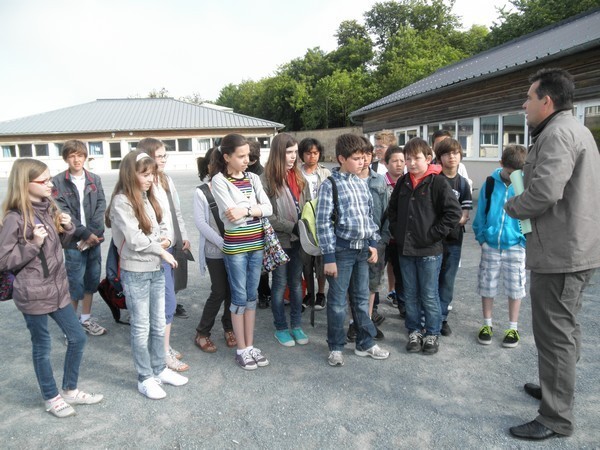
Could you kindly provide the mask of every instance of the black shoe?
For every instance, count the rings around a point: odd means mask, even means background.
[[[519,426],[511,427],[509,430],[511,435],[518,438],[522,439],[535,440],[544,440],[553,437],[561,436],[561,435],[550,429],[545,426],[539,422],[535,420],[532,421]]]
[[[406,315],[406,310],[404,302],[398,302],[398,306],[399,314],[401,319],[405,319]]]
[[[347,334],[347,342],[355,342],[357,336],[357,332],[353,322],[349,326]]]
[[[532,397],[538,400],[542,400],[542,391],[540,386],[536,384],[532,383],[525,383],[524,388],[525,392]]]
[[[429,355],[437,353],[439,348],[439,340],[437,335],[427,335],[423,340],[422,350],[424,354],[429,354]]]
[[[314,298],[311,294],[307,293],[304,297],[302,303],[305,307],[309,307],[313,305],[314,299]]]
[[[174,316],[176,317],[183,318],[187,318],[189,317],[183,305],[179,304],[177,304],[176,309]]]
[[[321,293],[317,293],[314,307],[316,311],[322,310],[325,308],[326,304],[326,299],[325,294]]]
[[[377,326],[381,325],[385,319],[385,315],[384,317],[381,313],[380,315],[375,309],[372,314],[371,318],[374,324]]]
[[[270,304],[270,296],[259,294],[258,305],[259,308],[261,309],[265,309],[269,308]]]
[[[447,321],[443,321],[442,324],[441,331],[441,335],[444,336],[450,336],[452,333],[452,331]]]
[[[423,343],[423,337],[421,333],[417,331],[413,331],[413,332],[409,334],[408,341],[406,348],[407,352],[412,353],[416,353],[421,351]]]
[[[385,336],[384,335],[382,331],[376,326],[375,325],[376,333],[376,334],[374,338],[373,339],[377,341],[382,340],[383,340]]]

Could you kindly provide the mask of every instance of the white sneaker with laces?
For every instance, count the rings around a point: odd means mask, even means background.
[[[66,402],[72,405],[74,404],[79,405],[88,404],[95,404],[100,402],[103,398],[103,394],[98,394],[92,393],[90,394],[80,390],[76,390],[73,395],[68,395],[63,391],[62,397]]]
[[[162,383],[176,386],[182,386],[188,383],[188,378],[172,370],[167,367],[155,378],[159,379]]]
[[[361,357],[370,356],[371,358],[381,360],[389,358],[389,351],[380,348],[377,344],[372,347],[364,351],[356,349],[354,351],[356,355]]]
[[[145,396],[150,399],[161,399],[166,397],[166,392],[162,389],[160,385],[154,377],[150,377],[142,382],[138,382],[138,391]]]
[[[87,333],[91,335],[96,336],[102,335],[107,333],[107,331],[104,327],[100,326],[94,318],[90,318],[81,324],[84,329]]]
[[[334,366],[343,366],[344,364],[344,359],[342,351],[330,351],[329,358],[328,356],[328,361],[329,365]]]

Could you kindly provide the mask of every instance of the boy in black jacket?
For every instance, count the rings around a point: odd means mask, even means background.
[[[430,165],[433,155],[432,151],[427,142],[420,138],[413,138],[403,147],[408,173],[398,180],[390,200],[388,214],[390,225],[390,230],[396,241],[405,293],[406,313],[405,325],[409,334],[409,340],[406,347],[408,352],[414,353],[422,351],[425,355],[437,353],[439,345],[438,341],[441,325],[441,311],[438,293],[438,282],[442,259],[443,247],[443,240],[458,224],[462,215],[460,205],[449,184],[442,178],[437,176],[441,171],[441,166]],[[425,337],[421,328],[421,310],[425,315]]]

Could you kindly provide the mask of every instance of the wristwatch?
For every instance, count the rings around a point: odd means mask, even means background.
[[[252,217],[252,207],[250,206],[248,207],[247,208],[247,217]]]

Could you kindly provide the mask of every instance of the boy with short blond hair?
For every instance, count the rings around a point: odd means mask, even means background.
[[[441,312],[438,297],[438,283],[443,251],[443,240],[459,223],[461,216],[460,206],[448,183],[439,175],[442,167],[431,164],[433,153],[427,142],[420,138],[413,138],[403,147],[408,173],[398,180],[391,197],[388,212],[390,228],[396,242],[404,287],[406,314],[405,325],[409,334],[409,339],[406,348],[409,353],[422,352],[426,354],[438,353],[441,322]],[[422,333],[421,310],[425,316],[425,337]]]
[[[360,137],[352,134],[343,134],[336,139],[336,157],[341,167],[333,169],[331,177],[324,180],[319,189],[316,216],[317,237],[323,256],[324,270],[329,286],[327,297],[327,314],[328,324],[327,339],[330,352],[327,362],[332,366],[344,366],[343,350],[346,343],[345,322],[347,301],[346,294],[350,290],[350,297],[355,313],[357,332],[355,354],[359,356],[369,356],[375,359],[387,359],[390,353],[374,344],[375,328],[369,314],[369,263],[377,262],[377,253],[376,244],[379,239],[378,228],[373,219],[373,202],[367,184],[357,176],[364,166],[363,143]],[[338,195],[336,213],[334,214],[333,192],[332,183],[335,183]]]

